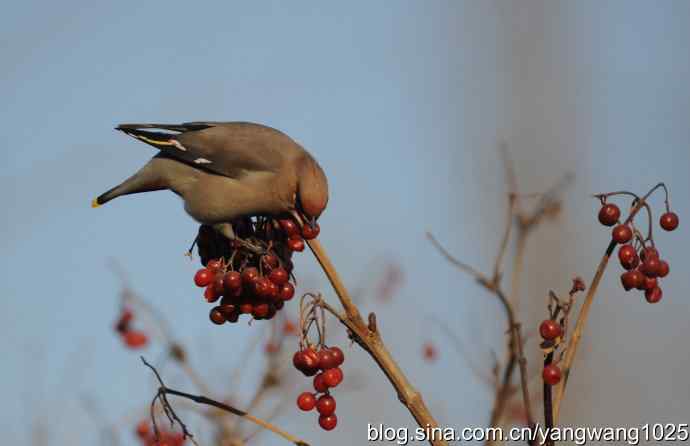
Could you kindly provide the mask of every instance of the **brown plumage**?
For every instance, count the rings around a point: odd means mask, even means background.
[[[263,125],[244,122],[194,122],[176,125],[160,124],[122,124],[116,129],[157,148],[161,151],[130,178],[96,198],[93,202],[94,208],[119,196],[165,189],[173,191],[183,199],[186,211],[198,222],[210,225],[226,224],[240,217],[259,215],[277,215],[297,212],[308,221],[315,221],[325,209],[328,201],[328,186],[325,174],[314,158],[302,147],[282,132]]]

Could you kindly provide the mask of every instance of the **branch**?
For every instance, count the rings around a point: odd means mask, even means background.
[[[159,388],[157,393],[152,402],[152,419],[156,435],[158,435],[158,430],[156,422],[153,416],[153,406],[158,399],[163,406],[164,411],[170,420],[178,423],[186,437],[196,444],[191,433],[188,431],[186,426],[176,414],[167,399],[167,395],[172,395],[188,399],[200,404],[211,406],[233,414],[243,418],[271,431],[297,446],[309,446],[309,444],[291,435],[277,427],[261,419],[257,418],[250,414],[228,405],[200,395],[194,395],[169,388],[165,385],[157,370],[142,357],[141,359],[145,366],[151,369],[159,382]]]
[[[466,265],[448,253],[446,249],[441,246],[431,234],[427,232],[427,236],[447,259],[462,270],[469,273],[485,288],[498,298],[504,309],[508,322],[510,336],[509,349],[510,354],[508,364],[504,372],[503,381],[497,392],[491,419],[491,427],[496,426],[505,407],[510,391],[510,381],[515,365],[519,365],[523,400],[527,417],[528,425],[533,430],[536,425],[532,416],[531,403],[527,379],[526,362],[523,351],[520,325],[517,321],[513,307],[499,285],[500,275],[494,276],[491,280],[486,276],[473,268]],[[501,271],[496,267],[494,271]]]
[[[563,373],[563,380],[559,386],[554,404],[554,423],[558,424],[558,420],[560,413],[560,409],[565,390],[570,376],[572,366],[577,348],[581,339],[586,321],[597,290],[606,268],[609,260],[617,244],[613,239],[609,244],[598,266],[589,288],[583,304],[578,316],[574,330],[566,349],[565,356],[562,369]],[[624,224],[629,224],[640,210],[646,205],[646,201],[653,192],[660,188],[666,189],[664,183],[659,183],[653,187],[650,191],[641,198],[637,199]],[[666,192],[666,199],[668,202],[668,192]]]
[[[338,318],[350,331],[352,339],[368,352],[386,376],[396,391],[399,399],[408,409],[421,428],[438,428],[438,424],[427,407],[419,391],[412,385],[391,355],[384,344],[379,331],[375,327],[374,323],[371,330],[368,323],[363,320],[357,307],[353,302],[347,290],[343,284],[335,268],[317,239],[306,240],[310,248],[332,285],[346,313]],[[428,439],[432,446],[447,446],[447,441],[432,437]],[[328,311],[338,315],[339,313],[333,309],[327,307]]]

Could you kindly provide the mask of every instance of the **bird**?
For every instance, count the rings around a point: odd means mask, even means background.
[[[134,194],[168,189],[182,198],[185,211],[197,222],[213,227],[229,239],[235,238],[231,223],[236,219],[262,215],[276,217],[287,214],[313,226],[327,207],[329,197],[327,177],[319,164],[309,152],[283,132],[262,124],[247,122],[224,122],[200,121],[178,124],[120,124],[115,129],[160,150],[141,169],[118,185],[106,191],[92,201],[92,207],[98,207],[118,197]]]

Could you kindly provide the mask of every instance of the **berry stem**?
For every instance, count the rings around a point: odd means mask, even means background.
[[[600,282],[606,269],[609,259],[618,243],[612,240],[609,244],[604,255],[600,261],[588,290],[577,319],[573,333],[567,346],[562,364],[563,379],[558,387],[553,405],[554,411],[554,423],[558,423],[561,405],[565,390],[570,377],[571,369],[578,346],[581,339],[586,321],[597,290]],[[641,208],[646,205],[647,198],[657,189],[662,187],[666,190],[664,183],[660,183],[655,186],[646,194],[636,202],[624,224],[630,223]]]
[[[544,381],[543,384],[543,396],[544,418],[546,432],[551,432],[554,425],[553,412],[552,390],[552,386]],[[544,367],[546,367],[552,363],[554,354],[553,351],[547,354],[544,359]],[[546,446],[553,446],[554,442],[550,439],[547,439]]]
[[[421,394],[411,383],[395,361],[384,344],[379,331],[373,331],[369,330],[368,324],[363,320],[357,307],[354,303],[318,239],[311,239],[306,242],[331,283],[346,314],[342,315],[322,301],[325,309],[335,315],[351,332],[353,340],[369,353],[395,389],[399,399],[408,409],[421,428],[438,428],[438,424],[426,405]],[[447,446],[446,440],[431,437],[428,442],[434,446]]]

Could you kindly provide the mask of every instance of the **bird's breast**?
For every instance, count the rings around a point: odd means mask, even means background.
[[[250,216],[262,214],[278,214],[288,211],[289,204],[280,198],[280,194],[276,194],[276,188],[280,188],[280,178],[276,173],[266,172],[252,172],[238,179],[234,179],[218,175],[207,174],[201,177],[188,192],[182,195],[185,205],[185,209],[189,215],[199,222],[206,224],[212,224],[228,222],[242,216]]]

